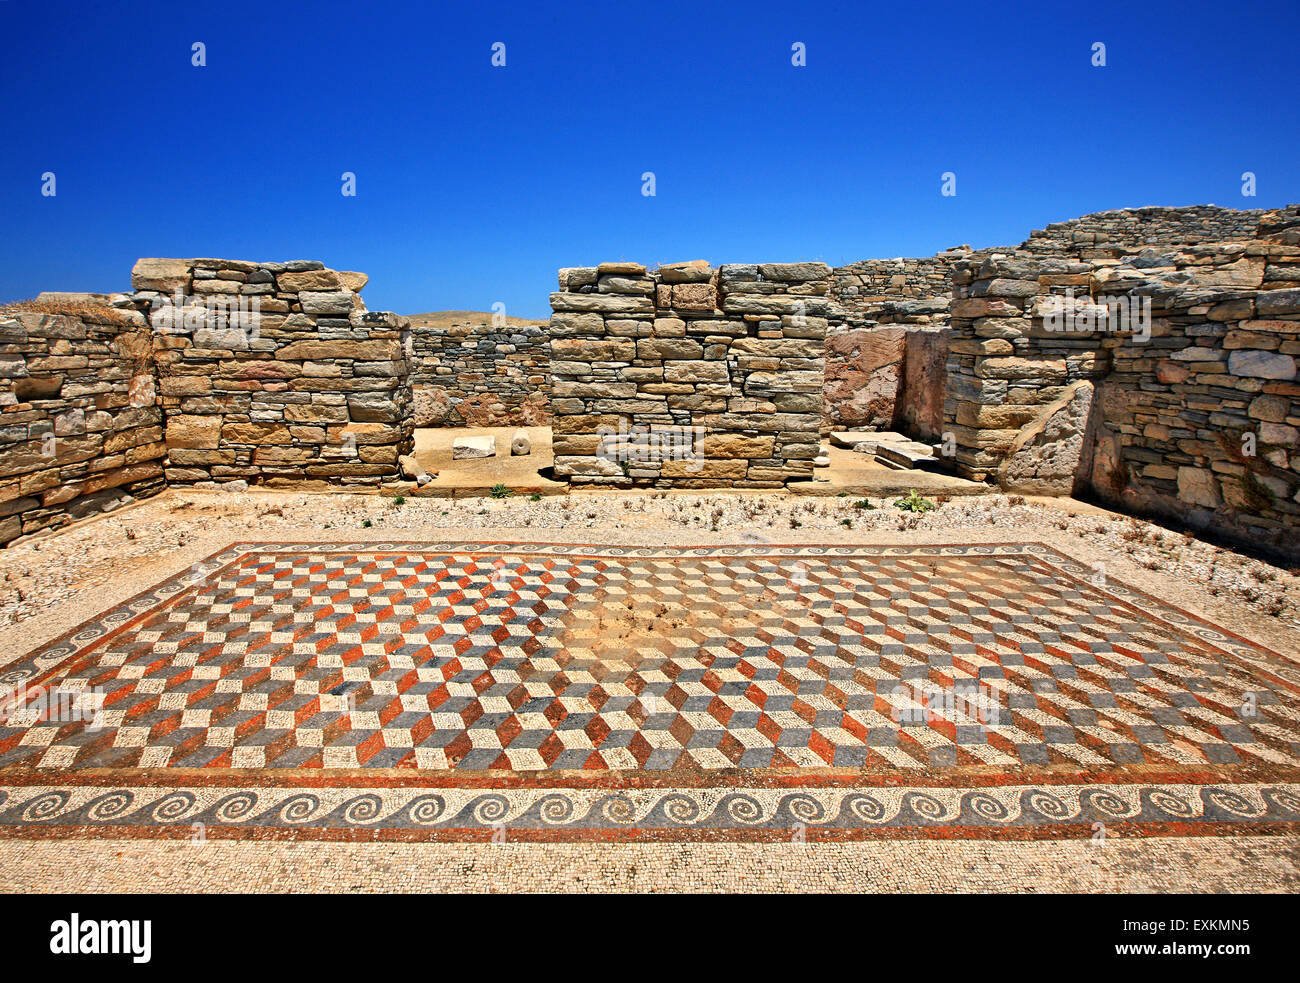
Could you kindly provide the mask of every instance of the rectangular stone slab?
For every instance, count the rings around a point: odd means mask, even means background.
[[[496,455],[495,438],[491,435],[459,437],[454,439],[452,447],[453,460],[488,458]]]

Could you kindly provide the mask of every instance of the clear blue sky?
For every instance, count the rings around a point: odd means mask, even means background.
[[[978,246],[1016,243],[1045,223],[1116,206],[1207,203],[1267,208],[1300,200],[1300,6],[1293,2],[873,3],[536,3],[137,3],[0,0],[0,33],[7,39],[0,77],[6,136],[0,158],[0,301],[48,290],[124,290],[138,256],[208,256],[268,260],[307,258],[371,274],[364,296],[371,310],[489,309],[498,300],[515,316],[546,316],[556,268],[609,260],[738,262],[924,255],[965,241]],[[1257,173],[1258,197],[1242,198],[1240,174]],[[939,195],[944,171],[957,174],[957,197]],[[357,174],[357,197],[340,195],[342,172]],[[41,197],[41,174],[56,173],[57,197]],[[1107,67],[1089,64],[1094,41],[1107,44]],[[656,172],[657,196],[641,196],[642,172]],[[506,68],[489,64],[495,41],[506,43]],[[791,66],[793,42],[806,44],[807,67]],[[207,67],[190,65],[195,41],[206,44]]]

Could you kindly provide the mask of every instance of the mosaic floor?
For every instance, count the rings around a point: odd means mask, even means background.
[[[1091,835],[1300,832],[1300,666],[1089,569],[1045,546],[631,548],[453,543],[332,544],[240,543],[0,670],[0,686],[16,695],[0,716],[0,836],[193,836],[446,839],[851,839],[871,836],[1068,837]]]

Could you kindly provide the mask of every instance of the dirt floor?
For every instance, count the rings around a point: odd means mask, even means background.
[[[912,489],[923,495],[977,495],[990,493],[990,486],[946,474],[913,469],[895,469],[878,462],[873,455],[860,453],[823,441],[830,464],[826,467],[816,469],[814,481],[794,483],[789,489],[796,494],[825,496],[843,494],[880,496],[907,495]]]
[[[430,428],[417,430],[414,455],[421,464],[437,475],[433,481],[417,489],[415,494],[437,497],[490,495],[493,487],[502,485],[519,495],[538,493],[545,495],[563,493],[567,484],[548,479],[540,473],[553,465],[551,427],[497,427],[493,428]],[[453,441],[464,436],[492,436],[498,453],[490,458],[453,460]],[[512,437],[521,430],[528,434],[532,449],[528,455],[513,456],[510,451]]]

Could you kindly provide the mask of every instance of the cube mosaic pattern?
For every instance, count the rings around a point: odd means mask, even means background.
[[[106,823],[156,832],[187,820],[247,831],[270,823],[304,832],[359,829],[480,831],[507,823],[580,834],[622,829],[775,830],[805,824],[858,836],[868,829],[1065,828],[1101,814],[1112,821],[1293,823],[1300,819],[1300,670],[1294,663],[1135,590],[1090,581],[1091,571],[1044,546],[633,548],[396,543],[392,544],[239,544],[3,670],[5,688],[82,696],[86,720],[49,719],[38,701],[0,721],[0,835]]]

